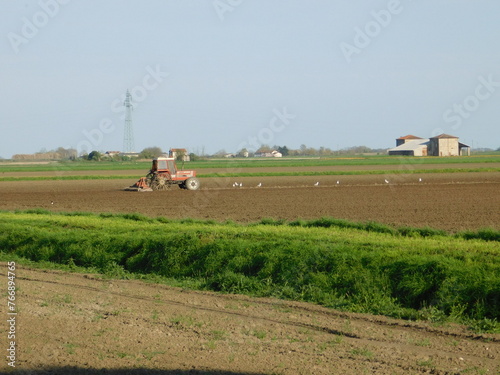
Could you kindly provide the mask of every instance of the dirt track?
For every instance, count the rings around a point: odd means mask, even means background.
[[[162,374],[369,374],[496,374],[500,369],[500,338],[492,335],[475,335],[461,327],[430,325],[359,314],[349,314],[307,304],[183,290],[135,281],[100,280],[90,275],[69,274],[56,271],[42,271],[18,267],[17,276],[19,313],[18,318],[18,360],[16,372],[34,374],[160,374],[156,370],[166,370]],[[4,263],[0,268],[3,279],[7,275]]]
[[[264,217],[292,220],[299,218],[310,219],[326,216],[361,221],[373,220],[396,226],[406,225],[419,227],[428,226],[453,231],[489,227],[500,229],[500,172],[485,173],[468,173],[397,175],[386,176],[381,175],[299,177],[269,177],[226,179],[207,178],[201,179],[202,189],[194,192],[186,191],[175,188],[171,191],[146,193],[126,192],[121,189],[135,182],[131,180],[38,181],[0,182],[0,209],[24,209],[40,207],[58,211],[137,212],[152,216],[203,218],[221,220],[229,219],[241,222],[257,221]],[[243,187],[231,187],[235,181],[243,183]],[[262,188],[255,187],[262,182]],[[319,186],[313,186],[319,181]]]

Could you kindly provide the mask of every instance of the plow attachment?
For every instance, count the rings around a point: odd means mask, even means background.
[[[128,191],[132,191],[147,192],[153,191],[151,187],[148,185],[146,177],[141,177],[135,184],[129,187],[124,189],[124,190]]]

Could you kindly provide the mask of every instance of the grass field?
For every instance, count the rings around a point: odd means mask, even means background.
[[[179,168],[196,170],[198,177],[205,178],[219,177],[223,178],[285,176],[330,176],[369,175],[391,175],[433,173],[500,172],[500,155],[479,155],[481,156],[452,158],[448,157],[400,157],[378,156],[319,158],[287,158],[211,159],[192,162],[178,163]],[[43,164],[0,163],[0,181],[82,180],[125,179],[135,179],[146,174],[151,166],[151,161],[121,162],[55,162]]]
[[[368,156],[313,158],[265,158],[209,159],[184,163],[184,167],[188,169],[225,168],[229,169],[275,167],[339,166],[386,165],[390,166],[411,165],[416,167],[420,165],[439,164],[496,163],[500,163],[500,155],[480,155],[468,157],[411,157],[389,156]],[[36,164],[4,163],[0,164],[0,173],[7,172],[45,172],[56,171],[60,172],[79,171],[118,170],[148,170],[151,165],[151,161],[111,162],[107,161],[97,162],[54,162],[46,164]]]
[[[50,262],[109,274],[114,277],[159,277],[173,279],[185,286],[226,292],[308,301],[339,309],[410,319],[421,319],[439,322],[452,321],[468,324],[478,331],[499,332],[500,300],[500,233],[494,230],[451,234],[430,229],[394,228],[375,223],[355,223],[332,219],[287,222],[270,220],[248,225],[210,221],[156,219],[136,214],[51,213],[41,210],[23,212],[0,212],[0,247],[2,260],[23,259],[38,262]]]
[[[256,177],[289,176],[343,176],[366,175],[393,175],[435,173],[435,174],[446,173],[463,173],[486,172],[500,172],[500,168],[485,167],[483,168],[476,168],[432,169],[433,170],[425,169],[387,170],[369,170],[347,171],[288,171],[260,172],[220,172],[204,173],[201,169],[201,173],[197,173],[197,177],[204,178],[212,178],[216,177],[221,178]],[[66,180],[98,180],[121,179],[136,179],[139,175],[119,175],[115,174],[97,175],[87,174],[89,175],[66,175],[62,174],[57,176],[16,176],[0,177],[0,181],[43,181]]]

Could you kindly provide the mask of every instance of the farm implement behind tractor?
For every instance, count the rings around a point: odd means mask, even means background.
[[[128,191],[139,191],[141,192],[159,190],[168,190],[176,185],[183,189],[192,190],[196,190],[200,188],[200,183],[196,176],[196,171],[190,170],[178,170],[174,158],[163,157],[160,157],[153,159],[152,167],[146,177],[142,177],[133,185],[125,189]]]

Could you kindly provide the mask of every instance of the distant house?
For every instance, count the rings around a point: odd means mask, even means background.
[[[419,156],[427,156],[428,150],[429,139],[422,138],[411,135],[407,135],[396,139],[396,147],[388,150],[388,154],[391,155]]]
[[[283,156],[282,153],[279,152],[275,150],[271,152],[265,152],[255,153],[254,157],[273,157],[280,158]]]
[[[437,136],[426,139],[411,135],[404,136],[396,139],[396,147],[388,150],[388,155],[424,156],[459,156],[470,155],[470,146],[459,142],[459,138],[458,137],[446,134],[442,134]]]
[[[430,141],[428,151],[429,155],[434,156],[470,156],[470,146],[459,142],[459,138],[458,137],[446,134],[443,134],[430,138]]]
[[[416,141],[423,140],[423,138],[412,135],[405,135],[407,136],[403,136],[396,139],[396,146],[400,146],[400,145],[404,144],[409,141]]]
[[[121,153],[120,151],[106,151],[105,154],[105,156],[112,157],[122,154]]]
[[[181,161],[190,161],[190,157],[187,150],[183,148],[171,148],[169,152],[169,157],[176,159],[180,156],[181,156]]]
[[[137,152],[123,152],[119,153],[120,156],[125,157],[133,158],[137,158],[141,155]]]

